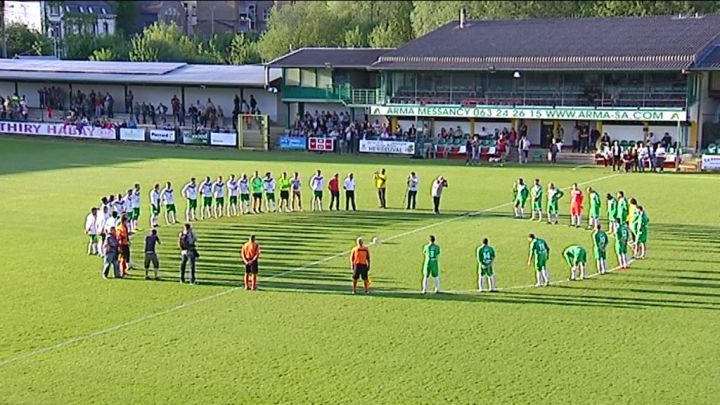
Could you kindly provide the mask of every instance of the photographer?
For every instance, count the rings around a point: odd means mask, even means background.
[[[439,209],[442,192],[444,188],[448,187],[447,180],[442,177],[444,176],[439,176],[433,183],[431,192],[433,200],[434,212],[436,214],[440,214]]]

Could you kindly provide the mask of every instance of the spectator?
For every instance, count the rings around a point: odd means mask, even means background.
[[[257,102],[253,95],[251,93],[249,104],[251,113],[256,114],[257,110],[258,110],[257,106]]]
[[[664,170],[664,166],[666,155],[666,148],[664,143],[659,143],[655,151],[656,162],[656,166],[661,174]],[[666,136],[670,136],[667,133],[666,134]],[[662,139],[665,140],[665,138]]]
[[[548,155],[550,164],[554,166],[557,162],[557,154],[559,153],[560,149],[557,139],[553,138],[550,146],[549,149]]]
[[[621,161],[623,157],[623,151],[620,145],[619,141],[615,140],[612,145],[610,149],[610,154],[612,161],[613,171],[617,171],[621,170]]]
[[[113,267],[114,277],[117,278],[121,278],[120,274],[118,261],[119,245],[118,239],[116,237],[116,230],[115,226],[111,226],[107,235],[103,246],[104,252],[104,263],[102,271],[102,278],[108,279],[110,267]]]
[[[196,249],[196,237],[190,223],[186,223],[183,230],[179,235],[179,240],[178,242],[181,253],[180,282],[185,284],[185,275],[188,262],[190,263],[190,284],[198,284],[196,278],[196,260],[199,256]]]
[[[132,91],[133,90],[129,90],[126,96],[125,100],[125,104],[126,112],[130,114],[133,114],[134,110],[134,95]]]
[[[666,132],[663,137],[661,141],[663,147],[666,149],[672,146],[672,137],[668,134],[670,133]]]

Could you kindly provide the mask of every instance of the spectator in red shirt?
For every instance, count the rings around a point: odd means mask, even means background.
[[[331,199],[329,209],[333,211],[333,205],[335,205],[335,209],[339,211],[340,210],[339,191],[339,177],[338,173],[335,173],[330,181],[329,180],[328,187],[331,195]]]
[[[507,142],[504,136],[501,135],[498,141],[497,146],[497,152],[499,156],[500,161],[504,161],[506,158],[507,146]]]

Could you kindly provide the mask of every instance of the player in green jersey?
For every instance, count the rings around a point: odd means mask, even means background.
[[[580,280],[584,280],[586,277],[586,271],[587,253],[585,249],[578,245],[570,245],[563,252],[563,256],[570,267],[571,265],[571,276],[569,280],[576,281],[579,272],[580,276]]]
[[[281,176],[278,180],[278,184],[280,192],[280,196],[279,211],[291,212],[289,201],[290,196],[291,182],[286,172],[283,172]]]
[[[617,227],[615,237],[615,251],[618,258],[619,268],[624,270],[628,268],[629,264],[627,258],[627,246],[629,238],[629,231],[627,227],[624,223],[620,223]]]
[[[534,185],[531,190],[532,212],[531,220],[535,220],[535,216],[537,213],[537,220],[542,222],[542,210],[543,188],[539,179],[535,179]]]
[[[590,207],[589,209],[588,230],[595,230],[596,226],[600,224],[601,200],[600,194],[591,187],[588,187],[587,190],[589,203]]]
[[[536,271],[537,287],[546,286],[550,285],[549,272],[547,267],[547,263],[550,252],[550,249],[547,243],[542,239],[538,238],[532,233],[528,235],[530,250],[529,248],[528,266],[533,264]]]
[[[593,247],[598,273],[602,275],[607,273],[607,268],[606,249],[609,242],[609,238],[607,234],[603,231],[599,222],[596,226],[592,236],[593,242]]]
[[[617,200],[613,197],[611,193],[607,193],[606,197],[607,201],[608,224],[609,232],[611,235],[615,233],[617,226]]]
[[[548,187],[547,196],[548,201],[547,206],[547,223],[550,224],[552,220],[553,214],[555,219],[553,223],[558,224],[559,222],[559,207],[558,200],[564,196],[563,191],[558,188],[556,188],[554,184],[550,183]]]
[[[422,287],[422,293],[425,294],[427,293],[429,277],[433,277],[435,285],[435,292],[436,294],[440,292],[440,279],[438,259],[440,254],[440,247],[435,242],[435,237],[431,234],[429,237],[429,243],[423,247],[423,253],[424,259],[422,272],[423,276]]]
[[[524,207],[527,201],[529,194],[528,188],[521,177],[517,182],[513,184],[514,202],[514,216],[517,218],[524,218]]]
[[[642,259],[646,257],[646,247],[648,232],[649,219],[642,206],[637,206],[637,209],[633,218],[632,226],[635,239],[634,240],[634,258],[638,259]]]
[[[255,171],[252,180],[251,178],[252,202],[252,209],[255,214],[262,213],[262,201],[264,181],[259,175],[258,171]]]
[[[619,224],[623,224],[627,225],[627,220],[629,212],[629,205],[628,201],[625,197],[623,191],[619,191],[617,194],[617,205],[616,220]]]
[[[476,251],[476,258],[478,265],[478,288],[479,292],[483,292],[484,279],[487,279],[487,285],[490,292],[495,292],[495,278],[493,269],[493,265],[495,258],[495,250],[490,246],[487,238],[484,238],[481,246],[478,247]]]

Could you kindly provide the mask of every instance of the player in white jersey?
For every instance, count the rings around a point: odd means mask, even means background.
[[[276,202],[275,195],[276,183],[270,172],[267,172],[265,177],[263,180],[263,190],[265,194],[265,207],[267,212],[276,212]]]
[[[196,183],[196,179],[193,177],[190,182],[185,185],[181,191],[182,196],[187,199],[186,220],[188,222],[197,220],[197,215],[196,213],[197,207],[198,187]]]
[[[208,175],[204,182],[200,184],[200,187],[202,199],[202,204],[200,212],[200,219],[202,220],[207,218],[209,219],[211,215],[212,211],[213,184],[213,183]]]
[[[238,182],[238,186],[240,194],[240,211],[244,214],[250,214],[250,185],[249,180],[246,173],[243,173],[240,178]]]
[[[110,220],[110,211],[108,205],[104,204],[97,214],[96,228],[97,242],[97,253],[102,257],[104,257],[104,251],[103,247],[106,235],[105,232],[106,223]]]
[[[150,219],[150,228],[159,227],[158,218],[161,208],[161,198],[160,185],[156,183],[151,190],[149,194],[151,214]]]
[[[85,226],[84,230],[89,239],[88,242],[88,255],[93,255],[98,253],[97,248],[97,223],[98,211],[96,207],[92,207],[90,213],[86,217]]]
[[[312,207],[312,211],[322,211],[322,202],[324,183],[324,179],[321,173],[321,170],[317,170],[316,174],[310,179],[310,186],[313,191]]]
[[[115,200],[114,205],[114,212],[118,213],[118,218],[123,216],[126,212],[126,207],[125,200],[122,194],[118,194]]]
[[[213,191],[215,199],[215,204],[213,207],[213,217],[215,218],[222,217],[224,209],[225,184],[221,176],[219,176],[216,181],[213,185]]]
[[[133,197],[134,191],[133,189],[129,189],[123,199],[124,210],[125,210],[127,220],[128,234],[131,234],[134,230],[132,218],[133,218]]]
[[[302,205],[301,190],[302,183],[298,172],[295,172],[293,177],[290,182],[291,182],[292,199],[291,206],[291,211],[296,210],[303,211]]]
[[[133,231],[140,230],[139,225],[139,219],[141,206],[140,185],[135,183],[131,198],[132,216],[131,227]]]
[[[238,216],[238,182],[234,174],[231,174],[229,180],[227,181],[228,193],[229,200],[227,206],[227,210],[226,212],[227,216]]]
[[[171,182],[167,182],[165,187],[162,191],[162,198],[164,202],[165,206],[165,216],[166,224],[168,225],[177,223],[176,216],[176,209],[174,199],[174,191],[172,188]]]

